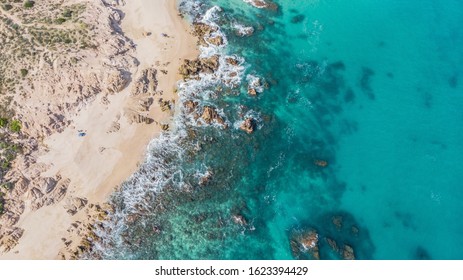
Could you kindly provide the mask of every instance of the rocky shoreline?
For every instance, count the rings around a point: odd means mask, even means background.
[[[69,169],[72,162],[79,154],[89,159],[103,157],[115,167],[120,165],[112,159],[123,150],[115,150],[109,143],[117,143],[130,158],[132,164],[123,166],[124,170],[118,177],[128,176],[138,160],[138,153],[143,153],[147,141],[158,131],[169,129],[169,123],[173,113],[175,100],[171,95],[172,85],[177,78],[170,65],[175,49],[163,61],[153,60],[146,62],[142,60],[146,47],[137,45],[145,39],[155,42],[156,38],[150,39],[151,33],[129,29],[129,34],[124,31],[122,19],[126,3],[122,1],[92,3],[82,0],[83,10],[77,23],[91,31],[91,48],[68,45],[65,51],[46,49],[40,54],[37,62],[29,61],[27,75],[10,95],[13,101],[8,105],[14,112],[14,118],[21,121],[21,131],[12,134],[0,127],[0,132],[5,133],[22,148],[8,170],[0,179],[8,189],[2,190],[1,200],[2,210],[0,214],[0,258],[54,258],[53,252],[27,251],[29,246],[36,246],[32,232],[37,226],[34,218],[48,219],[49,214],[59,214],[59,232],[50,232],[53,236],[64,235],[59,242],[46,240],[53,243],[54,248],[62,248],[55,258],[74,259],[91,243],[91,231],[101,226],[105,216],[111,212],[111,206],[104,202],[118,183],[106,177],[112,173],[98,175],[98,181],[82,171]],[[86,126],[92,124],[91,116],[84,116],[92,109],[94,114],[104,116],[104,120],[95,119],[95,127],[100,123],[106,126],[97,136],[89,135],[86,129],[81,129],[85,120]],[[76,143],[75,150],[68,154],[64,147],[67,135]],[[96,155],[81,149],[90,141],[101,141],[100,147],[97,142],[85,149],[97,149]],[[126,142],[123,137],[137,137],[135,143]],[[20,15],[15,6],[7,16]],[[67,23],[57,27],[62,31],[71,26]],[[152,57],[160,57],[165,48],[157,51]],[[142,38],[130,39],[128,35],[140,34]],[[40,233],[45,239],[48,233],[40,228]],[[42,7],[37,3],[34,10],[41,11]],[[82,182],[88,176],[91,184]],[[76,167],[86,162],[81,159]],[[64,158],[60,161],[54,154]],[[46,220],[47,225],[55,222]],[[144,135],[137,136],[137,130]],[[133,146],[139,152],[133,153]],[[99,187],[103,181],[106,187]],[[172,28],[180,28],[177,23]],[[176,43],[172,38],[170,45]],[[189,39],[182,38],[187,44]]]

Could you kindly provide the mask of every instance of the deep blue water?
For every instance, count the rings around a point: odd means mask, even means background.
[[[317,231],[320,257],[324,259],[341,259],[344,245],[352,246],[356,259],[463,259],[463,223],[459,218],[463,208],[463,129],[463,51],[463,2],[454,0],[373,1],[369,0],[344,1],[338,0],[274,1],[278,9],[259,9],[241,0],[206,0],[194,2],[184,0],[180,5],[182,11],[189,14],[190,19],[216,25],[227,38],[226,47],[203,49],[203,56],[222,54],[220,74],[202,76],[202,80],[179,83],[181,101],[196,100],[199,114],[205,105],[216,107],[228,124],[227,130],[215,125],[198,124],[184,109],[176,117],[177,129],[152,142],[147,163],[113,196],[117,211],[108,223],[112,231],[107,233],[92,257],[140,259],[281,259],[310,258],[308,254],[295,251],[290,242],[308,230]],[[268,87],[256,97],[247,94],[249,75],[260,77]],[[255,119],[256,131],[249,135],[239,129],[240,123],[249,115]],[[225,68],[224,57],[232,54],[242,62],[237,68]],[[236,24],[254,28],[252,36],[238,36]],[[335,241],[340,251],[331,249],[327,238]],[[235,81],[226,84],[230,72],[236,72]],[[205,174],[212,174],[207,184],[200,183]],[[236,221],[239,216],[247,222]]]

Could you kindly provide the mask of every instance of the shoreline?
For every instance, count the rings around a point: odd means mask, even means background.
[[[0,259],[55,259],[69,256],[63,238],[73,246],[78,246],[80,228],[72,224],[85,225],[90,218],[90,205],[105,203],[118,185],[122,183],[137,170],[138,165],[146,156],[146,150],[150,141],[161,133],[163,124],[169,124],[172,118],[172,110],[165,111],[157,100],[161,95],[163,100],[176,102],[178,98],[174,92],[175,84],[182,78],[178,71],[184,59],[195,59],[199,53],[196,44],[196,38],[189,32],[191,28],[186,21],[178,16],[176,1],[162,0],[144,1],[128,2],[123,6],[117,7],[124,14],[121,25],[123,34],[132,40],[135,46],[133,55],[139,63],[131,72],[131,81],[125,89],[106,98],[99,96],[72,118],[72,124],[60,133],[55,133],[43,140],[47,152],[40,154],[37,161],[50,166],[41,176],[58,176],[69,179],[69,186],[63,199],[56,203],[33,211],[28,203],[16,226],[25,230],[17,245],[9,252],[0,254]],[[144,69],[156,69],[157,94],[153,96],[154,101],[143,117],[154,119],[154,124],[132,123],[128,115],[143,99],[135,98],[131,92]],[[67,212],[70,202],[81,201],[83,205],[72,216]],[[77,131],[85,131],[85,136],[77,137]]]

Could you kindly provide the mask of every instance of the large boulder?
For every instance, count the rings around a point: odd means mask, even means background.
[[[255,120],[252,118],[246,118],[242,123],[240,126],[240,129],[248,133],[249,134],[253,133],[255,129]]]

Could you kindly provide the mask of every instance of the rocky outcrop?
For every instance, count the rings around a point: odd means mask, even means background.
[[[82,198],[75,199],[71,203],[71,207],[75,207],[85,214],[85,220],[72,223],[67,230],[69,236],[62,238],[63,246],[65,248],[60,251],[59,256],[63,259],[76,259],[83,254],[91,250],[95,242],[100,239],[95,232],[97,230],[104,230],[105,228],[103,222],[111,212],[115,212],[111,205],[105,203],[101,205],[97,204],[87,204],[86,200]]]
[[[2,233],[0,233],[0,249],[4,252],[8,252],[17,245],[18,241],[22,236],[24,232],[24,230],[20,228],[16,227]]]
[[[150,124],[154,122],[154,120],[148,116],[136,111],[132,110],[126,110],[125,115],[125,116],[130,124],[136,123],[139,124]]]
[[[107,74],[106,81],[106,88],[109,93],[117,93],[123,90],[127,85],[129,83],[129,79],[127,74],[125,74],[120,70],[113,70]]]
[[[187,113],[191,113],[194,112],[198,105],[198,102],[190,100],[188,100],[184,102],[184,108],[185,108]]]
[[[165,100],[162,98],[161,97],[158,101],[158,103],[161,109],[161,111],[168,111],[172,110],[173,106],[173,101]]]
[[[253,133],[255,129],[255,120],[252,118],[248,118],[244,120],[240,126],[240,129],[248,133],[249,134]]]
[[[185,79],[191,76],[195,76],[199,74],[200,73],[213,73],[218,69],[219,65],[219,55],[215,55],[208,58],[204,58],[192,60],[185,59],[179,70],[179,72],[183,77]]]
[[[84,198],[74,197],[69,197],[65,206],[66,212],[71,215],[75,215],[75,214],[86,206],[88,202],[88,200]]]
[[[157,73],[157,70],[153,68],[147,68],[149,69],[144,69],[139,77],[136,81],[132,89],[131,95],[135,96],[145,94],[153,95],[157,92],[156,91],[158,84],[158,82],[156,77]]]
[[[193,34],[198,37],[198,44],[202,46],[208,46],[208,44],[205,40],[205,38],[207,38],[211,37],[211,34],[218,30],[217,29],[217,28],[206,24],[197,22],[193,24]]]
[[[216,36],[214,37],[208,38],[207,41],[212,44],[218,46],[222,45],[224,44],[224,40],[222,36]]]
[[[203,112],[201,116],[202,120],[207,124],[211,124],[214,122],[215,122],[225,127],[226,127],[225,121],[224,120],[217,112],[215,108],[209,106],[205,106],[203,109]]]
[[[300,259],[309,259],[318,260],[320,259],[319,250],[319,236],[316,230],[310,229],[302,232],[298,232],[294,234],[290,241],[291,250],[295,258]]]

